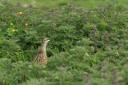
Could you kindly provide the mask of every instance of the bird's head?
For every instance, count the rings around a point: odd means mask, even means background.
[[[48,43],[50,41],[49,38],[44,38],[43,42],[46,43]]]

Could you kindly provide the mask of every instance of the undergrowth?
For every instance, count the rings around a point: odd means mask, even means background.
[[[128,71],[127,69],[128,65],[127,60],[128,62],[128,44],[127,46],[128,39],[128,35],[127,37],[128,31],[128,20],[127,9],[121,5],[113,4],[109,3],[102,7],[98,7],[94,9],[90,9],[82,8],[72,5],[64,5],[57,8],[48,8],[50,9],[29,7],[25,8],[20,6],[15,6],[8,3],[3,3],[0,7],[0,85],[79,85],[124,85],[128,85]],[[42,39],[48,37],[50,40],[47,51],[48,55],[48,65],[39,65],[32,63],[32,61],[36,55],[38,46],[40,46]]]

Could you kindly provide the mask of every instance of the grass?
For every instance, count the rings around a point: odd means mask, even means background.
[[[127,0],[118,0],[119,3],[116,3],[109,0],[76,0],[72,1],[66,0],[38,0],[37,3],[38,8],[34,7],[25,7],[14,5],[18,2],[30,4],[32,0],[9,0],[13,4],[3,3],[0,4],[0,85],[82,85],[86,84],[91,85],[128,85],[128,43],[127,45],[128,39],[128,27],[127,20],[128,22],[127,7]],[[42,38],[44,38],[47,37],[51,40],[50,41],[47,48],[48,60],[48,65],[41,65],[31,62],[37,54],[38,47],[39,47],[42,41]]]
[[[127,5],[128,3],[128,1],[126,0],[19,0],[21,1],[14,0],[10,0],[11,3],[18,3],[16,2],[25,3],[33,3],[33,1],[36,1],[35,5],[36,4],[37,6],[46,7],[56,7],[54,6],[69,4],[69,3],[84,7],[90,8],[94,8],[98,6],[102,6],[107,4],[109,2],[118,2],[120,4]]]

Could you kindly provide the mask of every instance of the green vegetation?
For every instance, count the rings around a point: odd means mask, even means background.
[[[0,85],[102,85],[128,85],[128,43],[128,9],[126,5],[127,1],[125,0],[118,0],[118,2],[113,1],[113,2],[108,1],[103,5],[101,5],[102,0],[98,2],[91,0],[87,0],[88,3],[93,1],[94,7],[87,5],[88,8],[84,7],[82,0],[78,1],[74,1],[73,4],[66,2],[69,0],[62,0],[65,4],[59,3],[59,0],[55,1],[43,0],[47,2],[54,5],[54,7],[50,6],[46,7],[32,7],[34,6],[23,7],[21,3],[21,5],[15,5],[16,1],[14,3],[2,1],[0,5]],[[32,62],[37,53],[38,46],[40,46],[42,39],[48,37],[50,40],[47,51],[48,55],[48,65],[39,65]],[[78,5],[74,3],[80,4]]]
[[[32,4],[37,6],[46,7],[51,7],[49,8],[53,7],[57,7],[55,6],[70,4],[70,3],[73,4],[84,7],[93,8],[97,7],[98,6],[103,6],[110,2],[119,3],[117,4],[127,5],[128,3],[128,1],[126,0],[7,0],[11,3],[15,3],[13,4],[17,3],[21,3],[28,4],[26,3]]]

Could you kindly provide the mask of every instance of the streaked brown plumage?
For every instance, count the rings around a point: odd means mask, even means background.
[[[46,37],[43,41],[42,45],[39,47],[37,55],[35,59],[35,63],[36,62],[39,64],[47,64],[47,60],[48,62],[47,57],[46,48],[49,41],[51,41],[47,38]]]

